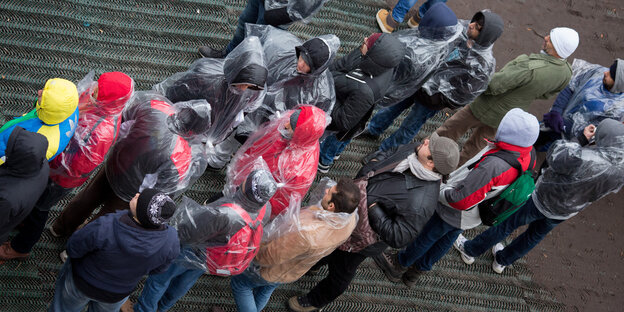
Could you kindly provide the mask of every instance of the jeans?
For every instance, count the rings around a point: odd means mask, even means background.
[[[239,17],[237,26],[236,30],[232,39],[225,49],[228,54],[245,39],[245,23],[259,24],[262,25],[266,24],[264,18],[264,0],[248,0],[246,6]]]
[[[334,133],[326,137],[320,145],[320,153],[319,160],[321,164],[328,166],[334,163],[334,158],[342,153],[346,147],[351,141],[351,139],[344,141],[339,141]]]
[[[23,222],[18,234],[11,240],[11,247],[18,252],[23,253],[29,253],[33,247],[39,240],[44,229],[46,221],[47,221],[50,208],[57,204],[61,199],[71,192],[72,189],[64,188],[55,183],[50,179],[48,179],[48,183],[46,188],[36,203],[33,209]]]
[[[81,312],[85,306],[89,306],[87,311],[102,312],[118,311],[127,299],[127,297],[118,302],[112,303],[99,302],[92,299],[83,294],[80,290],[77,289],[74,283],[72,273],[71,259],[67,259],[67,260],[58,273],[53,300],[48,309],[48,312]]]
[[[415,265],[418,270],[423,271],[427,271],[431,270],[432,266],[446,254],[453,244],[453,243],[462,232],[462,230],[454,227],[442,220],[436,212],[426,224],[416,240],[409,244],[405,250],[400,252],[398,258],[401,265],[407,267]]]
[[[379,149],[382,151],[387,151],[394,147],[405,144],[410,143],[419,131],[423,124],[439,111],[430,109],[421,104],[415,100],[415,96],[412,96],[392,106],[384,108],[378,111],[371,119],[368,126],[368,130],[372,135],[377,136],[381,135],[406,108],[412,107],[411,111],[401,124],[398,130],[383,141]]]
[[[134,307],[134,311],[143,311],[148,312],[157,311],[167,311],[182,297],[186,294],[199,278],[204,274],[204,270],[198,269],[190,269],[180,264],[184,258],[184,254],[191,251],[187,249],[183,249],[178,257],[164,273],[151,275],[146,279],[143,290]]]
[[[248,269],[241,274],[232,277],[230,283],[233,295],[239,312],[260,312],[267,304],[273,291],[281,284],[266,281],[258,274]]]
[[[473,256],[479,256],[496,244],[504,239],[516,229],[521,226],[529,224],[527,229],[507,246],[496,254],[496,261],[501,265],[506,266],[510,265],[525,255],[539,243],[553,228],[564,220],[549,219],[540,212],[531,198],[516,212],[501,223],[488,229],[470,241],[465,242],[464,249],[467,254]]]
[[[404,19],[404,17],[411,8],[416,4],[417,0],[400,0],[395,6],[392,11],[392,16],[395,21],[402,23]],[[428,0],[419,7],[419,15],[422,19],[426,13],[431,6],[439,2],[447,3],[447,0]]]

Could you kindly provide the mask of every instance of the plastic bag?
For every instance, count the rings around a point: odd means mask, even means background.
[[[129,127],[127,136],[120,138],[113,147],[106,164],[106,174],[112,188],[119,198],[128,201],[143,187],[153,187],[173,197],[178,195],[199,178],[206,168],[206,153],[202,135],[210,128],[210,105],[204,100],[197,100],[173,104],[164,96],[149,92],[137,92],[123,112],[123,120],[127,122],[132,121]]]
[[[486,47],[479,46],[478,44],[474,43],[471,49],[466,46],[468,39],[466,32],[469,22],[465,20],[459,20],[464,29],[454,45],[456,46],[460,55],[458,59],[444,61],[439,67],[435,69],[431,77],[421,87],[430,95],[440,93],[450,100],[458,107],[464,106],[472,102],[475,98],[486,90],[490,80],[495,71],[496,61],[492,52],[493,45]]]
[[[123,90],[128,91],[119,98],[103,99],[97,100],[97,91],[106,91],[98,89],[98,82],[94,80],[94,72],[90,71],[77,85],[79,92],[79,113],[78,123],[74,134],[65,150],[50,163],[50,178],[56,183],[65,188],[73,188],[82,185],[89,177],[92,172],[104,161],[109,149],[118,138],[121,121],[121,113],[125,105],[130,99],[134,91],[134,81],[129,77],[120,73],[105,73],[109,75],[122,75],[121,79],[112,87],[116,91]],[[102,88],[108,87],[105,83]]]
[[[573,70],[573,74],[569,86],[573,92],[563,113],[565,128],[564,134],[566,139],[572,139],[582,133],[585,127],[591,124],[597,125],[601,121],[607,118],[610,118],[622,121],[624,118],[624,93],[613,93],[604,87],[603,80],[603,73],[609,70],[608,68],[579,59],[575,59],[572,66]]]
[[[263,232],[263,224],[269,220],[269,213],[266,203],[276,190],[276,184],[268,170],[267,165],[261,158],[254,162],[254,168],[251,175],[244,178],[245,183],[240,185],[233,194],[221,198],[214,202],[202,205],[184,196],[169,224],[177,229],[179,238],[185,252],[175,261],[180,261],[186,267],[202,269],[212,274],[226,276],[239,274],[245,270],[257,252]]]
[[[291,139],[286,139],[280,131],[290,120],[290,116],[296,110],[289,110],[280,117],[264,125],[249,137],[245,144],[240,148],[232,160],[227,171],[227,179],[224,191],[225,195],[230,193],[252,169],[254,160],[261,157],[266,161],[270,171],[277,182],[283,185],[271,200],[272,216],[279,214],[289,206],[289,198],[294,193],[303,197],[312,183],[316,175],[319,155],[319,140],[327,124],[326,114],[321,110],[313,106],[301,106],[299,116]]]
[[[417,28],[408,29],[399,31],[391,34],[407,45],[407,53],[401,62],[395,69],[393,75],[393,79],[387,92],[384,99],[378,104],[382,106],[391,106],[405,99],[415,93],[430,76],[433,71],[438,68],[443,61],[446,60],[449,54],[455,46],[454,42],[463,34],[464,28],[459,21],[456,25],[442,28],[436,28],[437,33],[431,34]]]
[[[265,0],[265,11],[287,7],[288,14],[292,21],[301,21],[305,23],[309,22],[309,18],[318,12],[322,7],[328,0]]]

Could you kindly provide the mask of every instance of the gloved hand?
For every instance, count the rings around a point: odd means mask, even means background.
[[[544,115],[543,118],[544,124],[554,131],[558,133],[561,133],[564,129],[563,119],[560,113],[556,111],[550,111],[550,112]]]

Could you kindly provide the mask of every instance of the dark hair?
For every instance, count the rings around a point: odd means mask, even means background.
[[[337,192],[333,194],[329,202],[334,204],[335,208],[334,212],[338,212],[351,213],[356,209],[359,203],[360,199],[360,192],[359,188],[352,180],[343,178],[338,181],[336,188]]]
[[[484,14],[480,11],[473,16],[471,23],[474,22],[476,22],[479,26],[483,27],[485,22],[484,19],[485,19]]]

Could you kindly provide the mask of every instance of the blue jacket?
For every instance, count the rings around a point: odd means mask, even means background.
[[[88,224],[83,228],[75,232],[69,239],[67,245],[67,253],[72,262],[73,273],[95,288],[114,293],[131,293],[143,276],[147,274],[156,274],[164,272],[179,253],[179,240],[175,229],[168,226],[163,230],[150,230],[133,227],[120,221],[121,217],[128,214],[127,210],[105,215]]]

